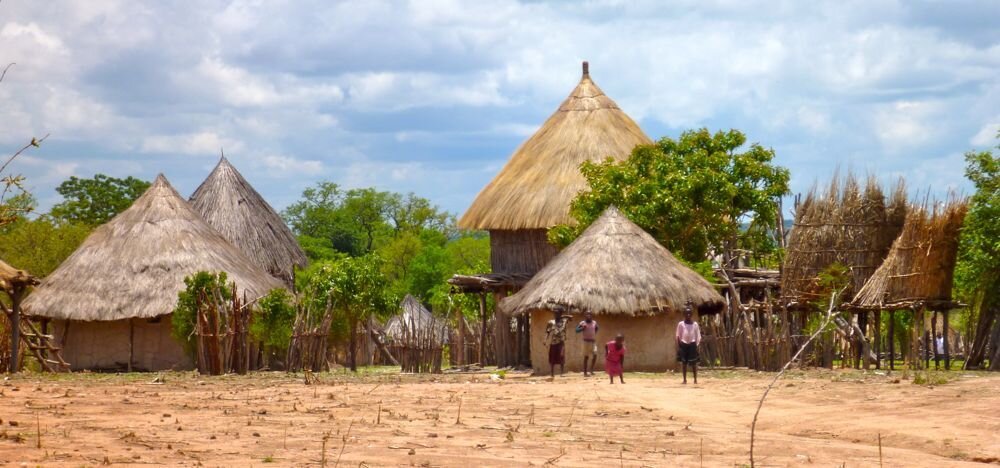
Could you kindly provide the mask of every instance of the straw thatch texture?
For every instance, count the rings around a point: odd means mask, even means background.
[[[407,294],[400,305],[400,312],[388,320],[384,328],[384,334],[391,340],[395,342],[404,342],[415,333],[425,335],[434,336],[439,343],[445,342],[447,338],[447,330],[443,321],[437,319],[412,295]]]
[[[294,266],[304,267],[307,263],[307,257],[297,242],[295,237],[279,215],[230,163],[223,156],[216,167],[190,198],[190,205],[214,228],[258,265],[291,286]]]
[[[500,173],[482,190],[459,222],[461,228],[495,230],[546,229],[555,225],[574,222],[569,213],[570,203],[579,192],[587,188],[587,184],[578,167],[585,161],[598,161],[609,157],[620,159],[627,158],[636,145],[652,143],[635,122],[629,117],[591,80],[585,64],[584,73],[580,82],[555,113],[526,141],[516,150]]]
[[[632,222],[615,207],[609,207],[583,234],[533,277],[522,290],[501,302],[501,308],[508,313],[517,314],[559,306],[575,311],[601,314],[635,316],[650,315],[672,310],[681,310],[689,299],[703,314],[722,309],[723,299],[711,284],[678,260],[651,236]]]
[[[796,209],[794,226],[790,235],[782,270],[782,297],[789,302],[807,303],[826,296],[819,293],[818,275],[832,264],[838,263],[850,269],[851,283],[845,297],[860,289],[883,261],[893,241],[901,231],[906,213],[905,189],[902,183],[897,184],[888,200],[874,177],[869,177],[864,188],[853,175],[848,175],[842,186],[839,177],[834,177],[825,193],[820,195],[815,187]]]
[[[966,200],[952,200],[943,206],[929,210],[925,207],[911,208],[902,232],[895,241],[887,258],[855,296],[850,306],[865,309],[879,309],[919,302],[950,302],[954,270],[956,263],[959,233],[967,208]]]
[[[107,321],[131,318],[149,318],[171,313],[177,301],[177,293],[184,287],[183,278],[198,271],[224,271],[251,299],[266,294],[270,289],[281,287],[281,283],[254,263],[202,219],[175,190],[161,174],[148,190],[126,210],[95,230],[72,255],[50,274],[25,302],[25,311],[31,315],[58,319]]]

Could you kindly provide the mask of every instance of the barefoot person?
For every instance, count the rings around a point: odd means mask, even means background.
[[[582,334],[583,369],[584,376],[593,375],[594,373],[593,369],[596,364],[597,355],[596,334],[599,329],[597,321],[593,319],[592,314],[590,311],[584,313],[584,320],[580,322],[576,328],[576,333]],[[590,364],[588,373],[588,360]]]
[[[555,315],[554,319],[549,321],[546,327],[546,333],[545,342],[548,343],[549,352],[548,358],[551,369],[550,373],[550,377],[554,379],[556,365],[560,365],[560,374],[564,373],[565,356],[564,347],[566,336],[566,323],[568,319],[563,317],[563,308],[555,308],[553,311]]]
[[[687,369],[689,364],[692,368],[694,383],[697,384],[697,363],[699,359],[698,352],[698,346],[701,340],[701,335],[699,325],[692,318],[693,313],[689,301],[684,310],[684,320],[678,323],[676,331],[677,352],[683,368],[683,384],[687,384]]]
[[[605,369],[610,378],[610,383],[613,384],[615,375],[619,377],[621,383],[624,384],[623,375],[624,358],[627,350],[624,345],[624,335],[618,334],[614,340],[608,342],[605,346],[606,360],[605,365]]]

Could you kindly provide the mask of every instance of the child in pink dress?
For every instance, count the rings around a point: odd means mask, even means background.
[[[615,375],[619,377],[621,383],[624,384],[623,373],[624,358],[627,350],[624,345],[624,335],[618,334],[614,340],[607,343],[605,347],[606,357],[605,369],[610,378],[610,383],[613,384]]]

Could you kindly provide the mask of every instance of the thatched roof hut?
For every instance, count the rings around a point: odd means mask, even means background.
[[[669,251],[617,209],[612,206],[551,262],[534,276],[520,292],[503,300],[501,306],[507,313],[516,314],[559,306],[573,311],[591,312],[597,315],[618,315],[635,316],[682,310],[688,300],[703,313],[715,312],[723,307],[723,299],[708,281],[676,259]]]
[[[533,277],[520,292],[503,300],[500,307],[510,314],[531,314],[531,361],[538,372],[546,361],[544,342],[546,324],[554,308],[562,308],[574,313],[592,312],[600,324],[598,343],[623,332],[635,351],[630,357],[630,370],[664,370],[674,366],[676,353],[674,340],[668,338],[672,328],[681,318],[681,312],[689,300],[701,314],[718,312],[724,305],[724,300],[710,283],[678,260],[651,236],[632,222],[615,207],[609,207],[583,234]],[[566,353],[568,367],[572,369],[583,354],[573,346],[568,346]]]
[[[906,213],[905,187],[901,182],[896,185],[888,199],[874,177],[869,177],[863,188],[856,177],[849,174],[842,186],[839,177],[833,178],[825,193],[819,193],[815,187],[796,209],[794,225],[790,235],[782,269],[781,295],[787,303],[803,306],[826,295],[819,292],[819,274],[836,262],[850,269],[851,282],[845,298],[859,290],[885,258],[893,241],[900,233]]]
[[[214,228],[258,265],[291,287],[295,266],[304,267],[307,263],[307,258],[293,234],[278,214],[226,158],[222,157],[212,172],[196,190],[189,200],[192,207]]]
[[[966,200],[952,200],[943,206],[929,210],[925,207],[910,208],[902,232],[894,242],[886,259],[854,297],[851,306],[860,309],[891,309],[924,305],[934,308],[950,308],[954,306],[951,299],[954,269],[956,265],[959,233],[967,210]]]
[[[25,312],[29,315],[57,320],[54,335],[61,338],[65,358],[76,368],[99,368],[130,367],[158,369],[189,365],[178,344],[170,338],[170,322],[161,317],[171,313],[176,304],[178,292],[184,288],[184,277],[200,271],[224,271],[247,297],[256,298],[275,288],[282,287],[282,283],[258,266],[202,219],[175,190],[161,174],[146,192],[129,208],[95,230],[70,257],[48,276],[25,302]]]
[[[438,343],[446,342],[447,331],[444,321],[439,320],[414,297],[408,293],[400,304],[400,309],[399,313],[391,317],[383,328],[384,334],[392,343],[402,343],[412,339],[416,336],[423,337],[435,337]]]
[[[588,64],[584,61],[582,78],[573,91],[535,133],[516,150],[502,170],[479,194],[459,222],[460,227],[470,229],[497,230],[546,229],[555,225],[574,222],[569,213],[569,205],[578,193],[588,187],[579,169],[583,161],[598,161],[610,157],[617,159],[627,158],[636,145],[653,143],[628,115],[593,82],[589,74]]]

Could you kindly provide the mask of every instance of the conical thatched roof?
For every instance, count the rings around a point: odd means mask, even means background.
[[[438,341],[446,338],[447,332],[444,322],[438,320],[412,295],[407,294],[400,305],[400,312],[388,320],[384,328],[385,335],[395,341],[405,341],[409,336],[418,335],[437,335]]]
[[[115,320],[131,318],[149,318],[171,313],[174,308],[185,277],[199,271],[224,271],[248,297],[255,298],[283,285],[253,262],[204,221],[175,190],[161,174],[146,192],[134,202],[132,206],[95,230],[72,255],[50,274],[25,302],[25,311],[31,315],[70,320]]]
[[[230,163],[223,156],[216,167],[190,198],[191,206],[214,228],[266,271],[290,284],[293,276],[293,264],[303,268],[307,263],[307,258],[290,230],[278,214]]]
[[[598,314],[649,315],[670,310],[682,310],[688,300],[703,313],[715,312],[723,307],[723,299],[710,283],[678,260],[651,236],[632,222],[615,207],[610,207],[571,244],[534,276],[520,292],[503,300],[500,307],[508,313],[518,314],[537,309],[548,309],[558,306],[572,310]]]
[[[585,161],[598,161],[607,158],[626,159],[636,145],[652,143],[635,122],[618,107],[590,78],[585,61],[582,80],[553,115],[526,141],[516,150],[500,173],[482,190],[459,222],[461,228],[496,230],[545,229],[560,224],[576,222],[569,215],[570,203],[580,191],[587,189],[587,184],[578,167]]]

